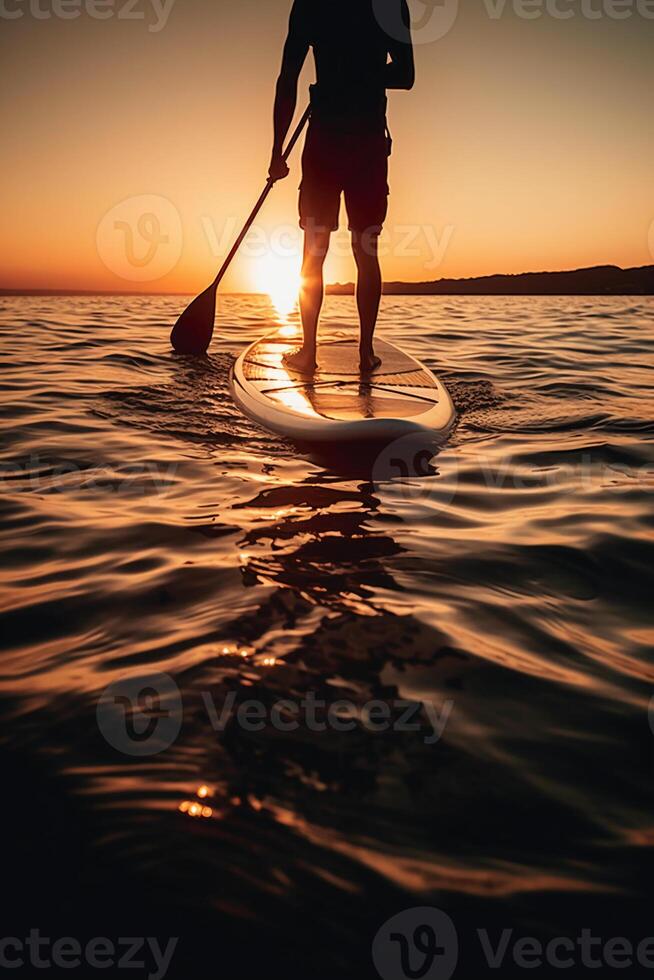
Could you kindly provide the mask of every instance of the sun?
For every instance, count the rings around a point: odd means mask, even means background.
[[[299,257],[294,256],[288,258],[270,255],[261,259],[257,264],[255,273],[256,285],[258,290],[269,295],[274,307],[282,320],[285,320],[296,310],[301,282]]]

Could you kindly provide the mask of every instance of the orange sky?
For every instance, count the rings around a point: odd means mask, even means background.
[[[65,0],[70,19],[50,15],[60,0],[4,0],[0,53],[4,91],[0,108],[3,222],[0,231],[0,286],[14,288],[64,288],[194,292],[210,280],[263,185],[270,151],[272,97],[291,0],[215,0],[139,0],[124,17],[125,0],[116,0],[106,20],[91,15],[93,0]],[[417,84],[411,93],[391,93],[390,122],[395,141],[391,172],[391,203],[384,241],[384,278],[418,280],[600,264],[641,265],[654,261],[647,240],[654,214],[652,125],[654,6],[647,18],[634,0],[629,18],[608,16],[609,0],[543,0],[540,18],[519,17],[518,1],[443,0],[453,22],[442,38],[430,38],[429,18],[436,8],[415,2],[418,17]],[[276,187],[259,220],[251,246],[235,262],[224,290],[265,290],[274,278],[292,282],[299,266],[300,239],[297,224],[298,153],[289,179]],[[328,280],[352,280],[353,270],[342,231],[327,268]],[[303,94],[312,78],[312,65],[304,72]],[[560,9],[574,12],[564,20],[551,13]]]

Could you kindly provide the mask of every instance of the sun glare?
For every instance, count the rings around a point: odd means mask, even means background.
[[[280,318],[285,321],[295,310],[297,306],[300,286],[301,281],[298,258],[285,258],[274,256],[267,256],[258,263],[256,271],[256,285],[260,291],[268,294]]]

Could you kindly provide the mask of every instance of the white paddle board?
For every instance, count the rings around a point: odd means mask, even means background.
[[[361,376],[358,365],[358,334],[353,330],[334,328],[322,328],[317,354],[318,368],[314,375],[307,376],[285,366],[282,359],[284,354],[298,348],[300,340],[285,328],[254,343],[238,358],[230,374],[233,397],[243,412],[269,430],[292,439],[310,442],[339,442],[391,440],[420,431],[429,431],[434,438],[445,439],[457,416],[452,401],[445,387],[422,363],[388,342],[375,340],[375,350],[383,364],[370,375]]]

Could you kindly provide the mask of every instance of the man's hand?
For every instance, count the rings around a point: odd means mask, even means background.
[[[289,175],[290,170],[286,163],[283,159],[281,155],[273,154],[269,169],[269,177],[274,182],[284,179]]]

